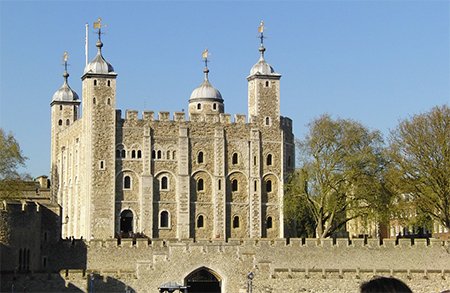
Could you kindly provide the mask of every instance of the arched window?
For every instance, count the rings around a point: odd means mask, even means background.
[[[266,192],[271,192],[272,190],[272,184],[271,180],[267,180],[266,183]]]
[[[266,81],[265,84],[266,87],[269,87],[269,81]]]
[[[221,190],[221,179],[219,179],[218,182],[218,190]]]
[[[176,151],[173,151],[172,155],[172,159],[175,160],[176,158]]]
[[[170,153],[169,149],[166,153],[166,159],[169,160],[170,158]]]
[[[254,191],[257,191],[257,182],[255,179],[254,184]]]
[[[273,228],[273,221],[271,216],[268,216],[266,222],[266,228],[269,229]]]
[[[62,120],[59,120],[58,123],[59,126],[62,126],[63,123]]]
[[[126,157],[126,151],[125,150],[121,150],[121,157],[124,158]]]
[[[97,84],[97,80],[94,80],[94,86],[98,85]]]
[[[203,191],[204,189],[204,180],[200,178],[199,180],[198,178],[197,185],[197,190],[199,191]]]
[[[137,153],[137,158],[141,158],[142,156],[141,150],[138,150]]]
[[[157,158],[160,159],[162,158],[162,154],[161,150],[158,150],[157,154]]]
[[[199,164],[203,163],[203,152],[199,152],[198,155],[198,160],[197,160]]]
[[[63,109],[63,107],[64,106],[60,105],[60,111],[64,110]]]
[[[107,86],[110,87],[110,80],[107,81]]]
[[[94,96],[93,101],[94,106],[96,103],[96,98]]]
[[[67,126],[70,125],[70,120],[68,119],[67,118],[66,123]]]
[[[272,164],[272,154],[268,154],[266,160],[266,164],[269,166],[273,165]]]
[[[197,219],[197,228],[203,228],[204,226],[204,219],[203,215],[199,215]]]
[[[156,157],[156,153],[154,149],[152,152],[152,159],[155,159]]]
[[[232,223],[233,228],[239,228],[240,226],[240,220],[239,216],[234,216],[233,221],[233,225]]]
[[[238,154],[236,153],[234,153],[232,159],[232,163],[233,165],[238,164]]]
[[[216,110],[217,108],[217,104],[215,102],[213,105],[213,110]]]
[[[132,150],[131,158],[132,156],[132,158],[136,158],[136,151],[134,150]]]
[[[111,105],[111,100],[109,97],[107,100],[107,104],[110,105]],[[109,82],[109,81],[108,80],[108,82]]]
[[[164,175],[161,179],[161,189],[163,190],[167,190],[168,188],[168,178],[165,176]]]
[[[201,110],[201,104],[199,102],[197,105],[197,109],[200,110]]]
[[[124,179],[124,189],[130,189],[131,187],[131,177],[129,176],[125,176]]]
[[[168,211],[162,211],[160,214],[160,227],[163,228],[168,228],[169,226],[169,215]]]
[[[266,125],[270,125],[270,118],[268,117],[265,118],[265,123]]]
[[[120,158],[121,156],[121,152],[118,148],[116,151],[116,158]]]
[[[232,191],[238,191],[238,182],[235,178],[232,182]]]

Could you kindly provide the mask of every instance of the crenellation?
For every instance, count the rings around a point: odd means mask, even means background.
[[[246,122],[246,115],[244,114],[235,114],[235,118],[234,119],[235,123],[240,124],[246,124],[247,120]]]
[[[166,111],[161,111],[159,112],[158,113],[158,120],[161,121],[170,121],[170,112]]]
[[[186,116],[184,111],[180,112],[174,112],[174,121],[179,122],[185,122],[186,120]]]
[[[125,119],[130,120],[138,120],[138,111],[136,110],[126,110],[126,115]]]
[[[391,248],[396,246],[396,244],[395,239],[383,239],[383,247],[386,247]],[[411,240],[409,239],[400,239],[403,241],[401,242],[404,246],[405,243],[409,245],[408,246],[411,246]],[[407,240],[407,242],[406,242],[402,240]],[[373,239],[376,240],[378,239]],[[408,243],[409,241],[409,244]]]

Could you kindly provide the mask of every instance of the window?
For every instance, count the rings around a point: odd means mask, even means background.
[[[136,158],[136,151],[134,150],[132,150],[131,158],[132,156],[132,158]]]
[[[131,187],[131,177],[129,176],[125,176],[124,179],[124,189],[130,189]]]
[[[199,180],[198,178],[197,185],[197,191],[203,191],[204,189],[204,180],[200,178]]]
[[[198,155],[198,160],[197,160],[199,164],[203,163],[203,152],[199,152]]]
[[[121,150],[121,157],[124,158],[126,157],[126,151],[125,150]]]
[[[70,125],[70,120],[68,119],[67,118],[66,123],[67,126]]]
[[[232,159],[232,163],[233,165],[238,164],[238,154],[236,153],[234,153]]]
[[[104,170],[105,169],[104,162],[103,160],[99,162],[99,166],[100,170]]]
[[[162,153],[160,149],[157,153],[157,158],[160,159],[162,158]]]
[[[176,151],[173,151],[172,154],[172,159],[175,160],[176,158]]]
[[[116,158],[120,158],[121,156],[121,152],[118,148],[116,151]]]
[[[272,190],[272,184],[271,180],[267,180],[269,181],[266,181],[266,192],[271,192]]]
[[[169,160],[170,158],[170,151],[167,151],[166,154],[166,159]]]
[[[201,104],[199,102],[197,105],[197,109],[200,110],[201,110]]]
[[[94,86],[98,85],[97,84],[97,80],[94,80]]]
[[[238,191],[238,182],[235,178],[232,182],[232,191]]]
[[[253,158],[253,163],[255,167],[257,164],[257,158],[255,155]]]
[[[63,123],[62,120],[59,120],[58,123],[59,126],[62,126]]]
[[[271,216],[268,216],[266,222],[266,228],[269,229],[273,228],[273,221]]]
[[[60,105],[60,111],[64,110],[63,109],[63,107],[64,106]]]
[[[233,225],[232,223],[233,228],[239,228],[240,226],[240,220],[239,216],[234,216],[233,221]]]
[[[155,159],[156,157],[156,153],[154,149],[152,152],[152,159]]]
[[[218,182],[218,190],[221,190],[221,179],[219,179]]]
[[[272,154],[268,154],[266,160],[266,164],[269,166],[273,165],[272,164]]]
[[[107,86],[110,87],[110,80],[107,81]]]
[[[166,211],[162,211],[160,215],[160,228],[168,228],[169,226],[169,213]]]
[[[197,228],[203,228],[204,226],[204,219],[203,215],[199,215],[197,219]]]
[[[213,105],[213,110],[216,110],[217,108],[217,104],[215,102]]]
[[[270,119],[271,118],[267,117],[265,119],[265,125],[270,125]]]
[[[111,100],[109,97],[107,100],[107,104],[110,105],[111,105]],[[108,82],[109,84],[109,81]]]
[[[165,176],[164,175],[161,179],[161,190],[167,190],[168,188],[168,178]]]
[[[142,153],[141,150],[138,150],[137,153],[137,158],[141,158],[142,157]]]
[[[254,191],[257,191],[257,182],[255,179],[254,184]]]

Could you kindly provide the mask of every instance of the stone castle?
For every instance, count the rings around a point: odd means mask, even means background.
[[[380,239],[285,239],[283,212],[284,181],[295,168],[295,150],[291,119],[280,116],[280,75],[265,61],[262,24],[259,60],[251,69],[248,78],[248,116],[225,114],[222,94],[209,83],[208,52],[204,53],[204,82],[191,93],[187,112],[159,113],[156,119],[153,111],[144,111],[140,119],[137,111],[126,111],[125,119],[116,108],[116,72],[103,56],[100,28],[96,57],[86,66],[82,79],[83,113],[79,96],[69,86],[67,68],[63,75],[65,84],[53,95],[51,103],[51,160],[50,187],[45,177],[31,187],[26,198],[20,201],[3,202],[1,209],[0,235],[1,253],[1,291],[66,292],[203,292],[239,293],[250,292],[356,292],[360,283],[377,275],[392,276],[402,279],[417,292],[437,292],[450,288],[450,243],[440,240]]]

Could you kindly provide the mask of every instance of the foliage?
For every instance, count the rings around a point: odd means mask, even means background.
[[[399,122],[397,128],[391,131],[389,141],[389,152],[390,162],[387,177],[390,188],[400,195],[407,195],[412,198],[412,203],[417,209],[419,214],[424,214],[423,218],[431,217],[432,220],[436,220],[446,227],[450,229],[450,108],[445,105],[441,107],[435,107],[426,113],[415,115]]]
[[[27,158],[23,155],[18,143],[11,132],[7,133],[0,127],[0,154],[1,152],[0,161],[0,198],[17,198],[21,197],[21,194],[24,187],[23,177],[29,178],[29,175],[25,174],[21,174],[17,171],[19,167],[24,167]]]
[[[297,181],[297,188],[291,188],[287,201],[299,201],[297,214],[293,212],[288,213],[287,220],[294,220],[296,216],[306,214],[313,219],[317,237],[324,238],[343,229],[349,220],[363,216],[367,218],[379,216],[389,202],[389,195],[384,188],[382,180],[382,173],[384,165],[382,150],[383,139],[379,131],[371,131],[360,123],[352,120],[339,119],[334,120],[328,115],[323,115],[308,124],[309,132],[303,140],[297,140],[297,145],[300,155],[300,177]]]

